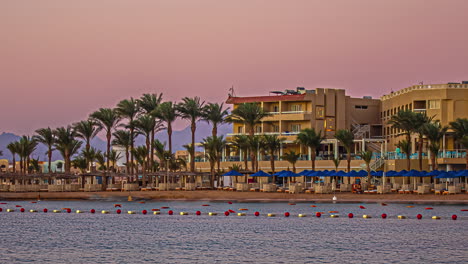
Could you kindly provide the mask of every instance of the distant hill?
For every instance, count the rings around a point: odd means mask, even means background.
[[[182,130],[173,131],[172,139],[173,145],[173,150],[184,150],[183,145],[190,143],[191,139],[191,130],[189,126]],[[3,156],[0,156],[0,159],[7,159],[11,161],[12,157],[6,146],[11,142],[19,140],[20,136],[13,134],[14,133],[3,132],[0,136],[0,149],[3,153]],[[211,135],[212,126],[205,122],[198,122],[195,138],[196,142],[200,142],[204,138]],[[41,144],[39,144],[35,152],[32,156],[41,160],[46,161],[47,159],[46,153],[47,147]],[[97,137],[92,140],[92,146],[102,151],[106,151],[106,141],[98,137]],[[225,135],[232,132],[232,124],[224,124],[218,127],[218,135]],[[166,129],[157,133],[155,137],[162,142],[167,142],[168,138]],[[144,137],[140,136],[136,140],[136,145],[144,145],[145,141]],[[61,155],[56,151],[54,150],[52,160],[62,159]]]

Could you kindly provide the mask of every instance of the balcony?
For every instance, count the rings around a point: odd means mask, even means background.
[[[310,120],[312,117],[312,112],[302,111],[283,111],[281,112],[267,112],[272,115],[271,116],[265,117],[262,121],[268,122],[269,121],[277,121],[284,120],[282,121],[295,120]]]

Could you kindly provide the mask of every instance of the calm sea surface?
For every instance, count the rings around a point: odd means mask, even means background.
[[[292,205],[285,203],[246,203],[206,202],[122,202],[122,215],[116,215],[113,201],[41,201],[35,204],[25,201],[8,201],[0,206],[3,210],[0,214],[0,263],[20,263],[27,262],[50,263],[265,263],[462,263],[468,263],[468,213],[459,210],[468,209],[466,205],[416,205],[410,209],[407,204],[391,204],[384,206],[379,204],[325,204],[299,203]],[[247,215],[243,217],[233,214],[227,217],[222,213],[230,208],[238,213],[240,208],[248,208]],[[325,215],[320,218],[315,218],[315,212],[339,211],[340,218],[331,218]],[[166,209],[161,209],[162,215],[153,215],[150,209],[168,206],[175,214],[169,217]],[[71,208],[73,213],[53,214],[52,209]],[[14,205],[21,205],[27,210],[24,214]],[[396,215],[406,215],[410,219],[398,220]],[[442,216],[441,220],[431,220],[432,215]],[[373,219],[362,219],[363,214],[372,215]],[[126,214],[128,210],[139,211],[136,215]],[[453,213],[458,215],[458,221],[450,220]],[[218,212],[219,216],[208,216],[207,212]],[[266,213],[276,213],[278,217],[266,217]],[[74,210],[85,210],[85,214],[75,214]],[[423,220],[414,219],[417,214],[423,214]],[[178,214],[185,210],[191,215],[182,216]],[[296,217],[298,213],[308,214],[305,218]],[[379,217],[385,212],[389,218],[384,220]],[[101,210],[109,210],[112,214],[100,214]],[[6,213],[7,208],[16,209],[14,213]],[[284,218],[284,212],[290,212],[292,217]],[[29,209],[38,209],[39,213],[29,213]],[[348,220],[347,213],[353,213],[355,217]],[[258,218],[252,214],[257,210],[261,214]],[[143,209],[148,210],[148,215],[140,214]],[[200,216],[194,215],[197,210],[204,213]],[[95,209],[97,214],[90,214],[89,209]],[[43,208],[49,209],[49,213],[42,213]],[[433,211],[424,209],[433,206]],[[207,208],[201,204],[211,204]],[[367,209],[359,209],[360,205]]]

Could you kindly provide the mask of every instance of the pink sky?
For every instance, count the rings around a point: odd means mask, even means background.
[[[130,0],[30,1],[16,0],[0,2],[0,132],[31,133],[37,128],[62,126],[86,118],[88,114],[100,107],[112,107],[121,99],[135,97],[148,92],[163,92],[166,100],[178,100],[184,96],[199,96],[208,101],[220,102],[226,99],[228,88],[234,85],[237,96],[266,95],[270,91],[303,86],[307,88],[325,87],[344,88],[353,96],[371,95],[375,97],[421,82],[434,83],[468,80],[468,0],[431,0],[360,0],[226,1],[184,1]],[[184,127],[186,122],[178,122],[178,128]]]

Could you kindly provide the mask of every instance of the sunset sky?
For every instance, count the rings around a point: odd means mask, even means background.
[[[352,96],[370,95],[376,97],[420,82],[433,83],[468,80],[468,1],[464,0],[303,0],[188,1],[168,0],[84,0],[74,1],[53,0],[30,1],[0,1],[0,132],[30,134],[37,128],[62,126],[84,119],[93,111],[101,107],[113,107],[121,98],[138,97],[143,93],[162,92],[166,100],[178,100],[185,96],[201,96],[205,101],[220,102],[226,100],[228,89],[233,85],[237,96],[267,95],[269,91],[303,86],[310,89],[318,87],[343,88]],[[186,126],[187,122],[178,122],[178,129]]]

